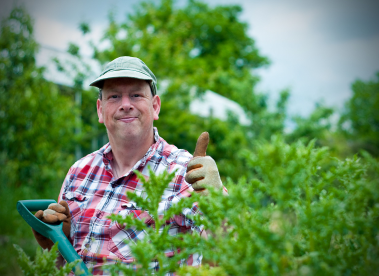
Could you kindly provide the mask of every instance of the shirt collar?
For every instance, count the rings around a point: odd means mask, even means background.
[[[161,138],[156,127],[153,127],[154,137],[154,144],[150,146],[150,147],[142,159],[139,160],[133,167],[132,171],[137,170],[140,166],[144,166],[151,158],[159,147]],[[113,155],[111,146],[109,142],[103,147],[103,159],[105,164],[108,165],[111,160],[113,159]]]

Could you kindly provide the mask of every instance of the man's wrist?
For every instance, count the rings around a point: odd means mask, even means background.
[[[58,252],[58,256],[56,262],[56,267],[59,269],[64,266],[66,261],[65,260],[62,255],[61,255],[59,251]]]

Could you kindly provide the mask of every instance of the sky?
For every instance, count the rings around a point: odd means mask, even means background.
[[[309,116],[317,102],[341,110],[344,104],[352,95],[351,84],[358,79],[366,81],[372,79],[379,70],[379,0],[319,0],[315,1],[295,0],[205,0],[210,6],[236,4],[244,8],[240,19],[249,25],[248,33],[255,41],[257,47],[263,55],[268,57],[271,63],[268,67],[257,69],[254,73],[262,77],[257,87],[257,91],[268,94],[271,102],[274,103],[282,90],[289,89],[291,95],[288,104],[289,115]],[[0,0],[0,17],[3,18],[8,15],[14,5],[23,4],[35,20],[35,38],[42,45],[36,61],[42,65],[50,64],[47,72],[52,79],[56,78],[60,82],[71,82],[66,78],[56,76],[49,58],[55,55],[65,55],[70,41],[82,45],[81,53],[89,58],[91,54],[86,44],[90,40],[99,41],[102,31],[107,26],[107,14],[111,9],[115,12],[116,20],[124,20],[127,13],[133,12],[133,7],[140,1],[134,0],[111,0],[107,1],[91,0],[69,0],[63,1],[41,0]],[[82,20],[90,24],[92,32],[86,39],[82,39],[78,26]],[[182,5],[186,0],[179,0],[178,5]]]

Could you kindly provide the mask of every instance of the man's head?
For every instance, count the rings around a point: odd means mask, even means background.
[[[154,75],[146,65],[140,59],[129,57],[121,57],[109,63],[101,75],[90,85],[98,87],[101,91],[101,96],[97,102],[97,110],[100,123],[105,123],[110,141],[140,140],[152,138],[152,131],[153,121],[158,119],[160,108],[160,99],[156,92],[156,79]]]

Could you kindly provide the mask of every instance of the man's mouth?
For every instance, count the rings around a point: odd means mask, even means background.
[[[132,122],[136,119],[138,118],[136,117],[127,117],[118,119],[120,121],[125,122],[123,123],[128,123]]]

